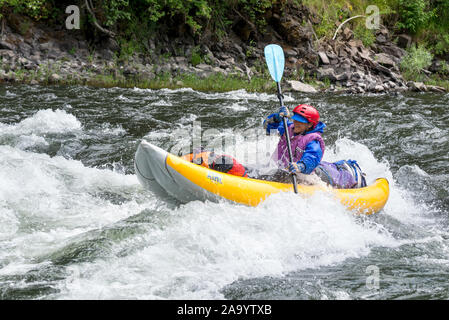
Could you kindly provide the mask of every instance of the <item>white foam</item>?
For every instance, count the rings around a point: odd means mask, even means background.
[[[58,109],[54,111],[50,108],[45,110],[40,110],[30,117],[23,120],[16,124],[6,124],[0,123],[0,139],[4,140],[8,144],[24,150],[34,146],[48,146],[48,143],[46,139],[46,134],[62,134],[76,132],[80,132],[82,128],[80,121],[73,115],[68,113],[64,110]]]
[[[25,119],[18,123],[13,125],[7,125],[3,124],[0,128],[0,134],[6,133],[19,134],[32,134],[59,133],[63,133],[81,129],[81,124],[77,118],[63,110],[58,109],[54,111],[50,108],[45,110],[40,110],[30,117]]]
[[[63,240],[78,234],[116,222],[151,206],[145,196],[138,201],[139,195],[143,191],[134,175],[125,175],[106,170],[85,167],[80,161],[70,160],[57,156],[52,158],[45,154],[26,152],[7,146],[0,146],[0,213],[2,218],[10,222],[7,227],[1,229],[1,238],[5,241],[9,241],[11,248],[7,254],[16,259],[25,257],[32,258],[62,245]],[[121,204],[115,203],[102,196],[103,192],[121,195],[127,199]],[[15,234],[19,229],[21,233]]]
[[[62,293],[57,298],[82,299],[118,299],[122,298],[157,299],[224,299],[220,289],[236,280],[264,276],[280,276],[292,271],[336,264],[350,257],[366,256],[374,246],[396,246],[397,242],[382,228],[371,222],[359,223],[355,217],[334,200],[320,195],[305,200],[291,193],[273,195],[257,208],[224,203],[194,202],[188,203],[177,210],[171,224],[162,229],[149,229],[147,234],[133,241],[147,244],[144,248],[129,256],[103,260],[77,265],[80,277],[74,283],[73,279],[61,284]],[[121,251],[122,243],[113,250]]]
[[[247,105],[236,102],[229,105],[225,105],[225,107],[235,111],[244,111],[248,110],[248,109]]]

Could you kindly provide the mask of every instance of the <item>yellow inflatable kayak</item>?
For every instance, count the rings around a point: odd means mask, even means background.
[[[293,192],[293,185],[291,184],[240,177],[216,171],[195,164],[173,155],[142,139],[135,156],[135,164],[136,174],[141,184],[159,195],[173,197],[184,203],[194,200],[206,200],[217,201],[221,199],[226,199],[234,202],[251,206],[256,206],[272,194],[282,192]],[[303,196],[308,196],[320,191],[328,192],[334,195],[339,201],[350,209],[360,213],[371,214],[380,211],[385,205],[389,196],[389,182],[384,178],[379,178],[366,187],[357,189],[335,189],[324,186],[312,186],[298,185],[298,193]]]

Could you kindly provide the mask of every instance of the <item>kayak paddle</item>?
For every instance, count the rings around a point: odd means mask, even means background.
[[[267,65],[272,79],[276,82],[277,86],[278,97],[280,102],[280,106],[284,108],[283,100],[283,96],[281,90],[280,81],[281,81],[284,69],[285,58],[284,57],[284,53],[282,49],[279,45],[274,44],[270,44],[264,48],[264,52]],[[293,163],[293,157],[291,148],[290,139],[288,132],[287,120],[285,115],[282,117],[283,121],[285,138],[286,138],[290,162]],[[294,192],[298,194],[296,176],[293,172],[292,175],[292,180],[294,188]]]

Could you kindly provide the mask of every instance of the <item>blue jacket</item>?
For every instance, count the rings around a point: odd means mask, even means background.
[[[301,158],[297,163],[302,173],[309,174],[319,165],[323,155],[319,142],[315,140],[307,144],[307,145],[305,150]],[[267,133],[270,133],[270,129],[277,129],[280,135],[283,135],[285,130],[283,123],[283,121],[279,122],[271,122],[267,124]],[[323,129],[327,126],[323,122],[319,122],[314,129],[308,131],[303,134],[317,132],[323,133]],[[287,121],[287,126],[293,125],[293,121]],[[277,114],[273,114],[267,118],[270,119]]]

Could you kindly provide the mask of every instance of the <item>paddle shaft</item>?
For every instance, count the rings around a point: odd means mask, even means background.
[[[284,129],[284,134],[286,139],[290,162],[294,163],[293,162],[293,156],[291,148],[290,138],[288,132],[288,125],[286,116],[282,116],[283,121]],[[283,107],[284,106],[283,101],[283,97],[281,91],[280,82],[276,82],[277,86],[278,96],[280,102],[280,106]],[[295,193],[298,193],[297,186],[296,174],[292,172],[292,181]]]

